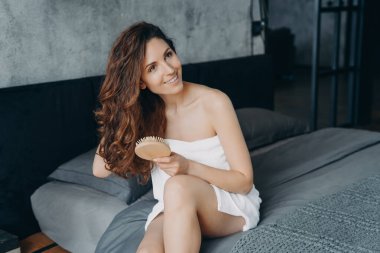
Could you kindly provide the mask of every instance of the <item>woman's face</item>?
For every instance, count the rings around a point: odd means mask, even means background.
[[[183,86],[182,77],[182,68],[181,63],[175,52],[174,52],[164,40],[157,38],[153,38],[146,43],[145,55],[142,69],[141,88],[148,88],[152,92],[157,94],[166,95],[175,94],[182,90]]]

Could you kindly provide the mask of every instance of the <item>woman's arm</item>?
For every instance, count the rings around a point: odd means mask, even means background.
[[[94,176],[102,178],[104,178],[113,173],[105,168],[107,166],[103,158],[99,155],[98,156],[99,150],[99,145],[98,147],[94,158],[93,167],[93,172]]]
[[[250,157],[235,111],[229,98],[223,93],[219,91],[215,91],[212,95],[208,97],[205,108],[207,114],[222,144],[228,162],[230,166],[230,170],[223,170],[215,168],[193,161],[188,160],[177,154],[173,154],[171,157],[160,158],[156,160],[161,169],[165,170],[169,175],[184,174],[192,175],[200,178],[213,185],[230,192],[241,193],[247,193],[252,189],[253,183],[253,170]]]

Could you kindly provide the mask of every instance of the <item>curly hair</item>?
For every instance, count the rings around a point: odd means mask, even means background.
[[[95,112],[96,119],[99,126],[98,130],[100,139],[99,150],[99,154],[104,160],[106,164],[106,169],[122,177],[127,178],[134,176],[139,176],[140,182],[145,183],[149,180],[151,171],[153,164],[140,158],[134,154],[135,142],[141,137],[154,135],[155,136],[164,137],[166,128],[165,105],[161,98],[147,89],[141,90],[140,85],[141,78],[146,46],[147,42],[153,38],[159,38],[165,41],[175,53],[175,49],[173,43],[162,31],[158,26],[144,22],[140,22],[134,24],[122,32],[114,43],[110,52],[107,65],[105,78],[102,84],[98,98],[101,106]]]

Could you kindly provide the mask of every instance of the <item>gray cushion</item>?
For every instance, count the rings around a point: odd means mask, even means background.
[[[145,193],[151,188],[151,182],[149,182],[145,185],[138,184],[136,176],[129,179],[125,179],[114,174],[112,174],[106,178],[98,178],[93,175],[92,168],[94,158],[96,150],[95,148],[83,154],[82,154],[67,162],[59,166],[48,178],[51,180],[56,180],[84,185],[109,194],[118,198],[128,204],[132,203]]]
[[[62,247],[71,252],[89,253],[93,253],[100,238],[116,214],[128,206],[125,202],[121,201],[117,198],[82,185],[53,181],[45,184],[38,188],[31,197],[31,201],[34,214],[42,231]]]
[[[303,134],[308,132],[309,128],[307,123],[297,119],[269,110],[258,108],[243,108],[235,110],[247,145],[250,151],[273,143],[280,140]]]

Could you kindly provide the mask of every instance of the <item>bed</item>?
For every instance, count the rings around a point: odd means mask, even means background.
[[[354,129],[334,128],[327,128],[310,132],[306,123],[269,110],[249,107],[236,110],[243,133],[252,158],[255,175],[255,184],[261,195],[263,202],[260,209],[261,219],[257,228],[220,238],[202,240],[201,252],[331,252],[380,252],[380,133]],[[63,247],[72,252],[135,252],[143,236],[146,218],[155,203],[150,185],[139,186],[133,179],[126,181],[116,177],[103,181],[92,176],[91,169],[92,159],[95,151],[93,149],[58,167],[49,177],[51,181],[39,188],[31,197],[33,209],[42,231]]]
[[[304,122],[273,112],[273,85],[270,56],[253,56],[184,66],[184,79],[221,89],[230,96],[236,110],[252,159],[255,172],[255,184],[262,196],[261,220],[257,228],[223,238],[203,240],[201,252],[279,252],[283,251],[300,252],[374,252],[379,251],[379,203],[377,183],[380,165],[380,155],[379,133],[352,129],[332,128],[310,132]],[[93,112],[99,87],[103,76],[8,88],[0,90],[0,110],[2,117],[0,145],[0,227],[22,238],[41,230],[61,246],[72,252],[134,252],[143,235],[143,227],[146,217],[154,203],[150,184],[139,186],[135,179],[126,180],[113,176],[100,180],[92,175],[91,166],[97,139]],[[312,228],[322,229],[308,231]],[[321,205],[329,202],[329,206]],[[321,209],[325,210],[321,216]]]

